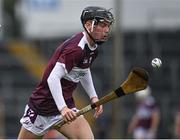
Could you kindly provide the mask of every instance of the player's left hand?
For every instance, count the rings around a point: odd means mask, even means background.
[[[101,115],[103,112],[103,106],[101,105],[95,108],[95,112],[94,117],[96,118],[100,117],[98,116]],[[98,101],[99,99],[97,97],[93,97],[91,100],[92,103],[94,103]]]

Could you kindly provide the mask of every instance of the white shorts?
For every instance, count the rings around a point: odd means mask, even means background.
[[[149,132],[149,129],[145,129],[141,127],[137,128],[136,128],[134,132],[134,134],[133,134],[135,139],[154,139],[155,138],[155,134],[151,132]]]
[[[49,116],[45,116],[37,115],[31,108],[30,109],[28,105],[26,105],[23,117],[20,120],[21,123],[23,127],[36,135],[41,136],[42,136],[56,123],[63,118],[62,117],[61,115]],[[75,111],[77,111],[76,107],[75,109],[74,107]]]

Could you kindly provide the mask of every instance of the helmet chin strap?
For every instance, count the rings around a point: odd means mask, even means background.
[[[91,32],[87,29],[86,28],[83,24],[83,26],[89,36],[93,41],[95,44],[100,45],[104,43],[106,41],[99,41],[94,39],[90,33]],[[91,31],[92,33],[94,29],[94,25],[96,21],[94,19],[92,22]]]

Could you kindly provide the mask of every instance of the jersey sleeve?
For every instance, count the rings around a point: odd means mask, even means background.
[[[65,71],[62,64],[57,62],[55,66],[51,72],[47,80],[49,88],[57,106],[59,110],[62,110],[63,107],[67,106],[64,99],[62,92],[62,89],[61,84],[59,79],[60,79],[65,75]]]
[[[58,60],[58,62],[63,63],[66,70],[68,73],[75,65],[76,67],[81,60],[82,58],[82,49],[79,47],[74,48],[76,49],[65,49],[61,54]]]

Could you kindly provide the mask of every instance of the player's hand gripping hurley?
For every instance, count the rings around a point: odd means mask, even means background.
[[[148,84],[148,77],[149,79],[148,73],[147,71],[139,67],[134,67],[128,76],[126,80],[126,81],[123,82],[120,87],[119,87],[115,90],[103,97],[98,101],[83,108],[79,111],[76,113],[77,117],[84,114],[97,107],[98,106],[99,106],[115,99],[122,96],[142,90],[146,88]],[[55,127],[61,127],[64,123],[65,125],[65,121],[63,119],[59,121],[55,124]]]

